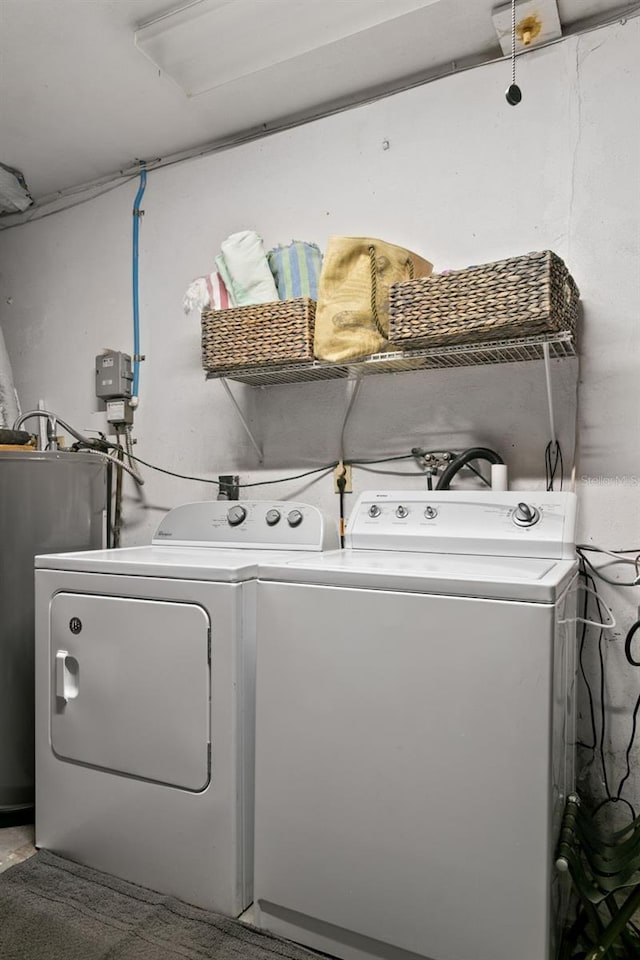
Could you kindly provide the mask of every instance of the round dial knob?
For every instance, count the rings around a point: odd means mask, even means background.
[[[425,518],[429,519],[433,519],[437,516],[438,512],[436,508],[428,504],[425,509],[424,514]]]
[[[266,523],[270,526],[274,526],[279,522],[281,518],[281,514],[279,510],[274,508],[267,511],[266,516]]]
[[[381,510],[379,506],[374,504],[369,507],[368,513],[370,517],[375,518],[379,517],[381,513]]]
[[[287,521],[291,527],[297,527],[302,523],[303,519],[303,515],[301,511],[294,509],[289,512],[287,516]]]
[[[236,526],[242,523],[245,519],[247,515],[246,509],[239,505],[237,505],[229,509],[227,516],[228,523],[232,526]]]
[[[531,526],[539,521],[540,514],[536,507],[533,506],[524,502],[519,502],[514,511],[513,518],[515,523],[521,526]]]
[[[400,504],[395,511],[397,518],[405,518],[408,516],[409,512],[408,508]]]

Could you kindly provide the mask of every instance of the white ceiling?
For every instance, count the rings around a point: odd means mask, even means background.
[[[330,29],[320,32],[316,21],[310,43],[303,37],[319,0],[224,0],[226,29],[207,38],[212,62],[233,48],[234,68],[215,88],[191,98],[134,45],[136,27],[185,2],[166,0],[0,0],[0,162],[21,169],[36,199],[108,175],[141,159],[150,160],[315,114],[429,75],[438,67],[501,55],[491,16],[494,0],[321,0]],[[564,31],[593,16],[639,6],[615,0],[557,0]],[[283,42],[278,17],[286,3],[297,18],[300,34]],[[247,75],[237,68],[238,53],[254,49]],[[250,41],[257,34],[273,56],[256,60],[256,45]],[[273,18],[263,16],[267,5],[273,9]]]

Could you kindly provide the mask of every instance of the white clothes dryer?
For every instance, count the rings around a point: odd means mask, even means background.
[[[36,559],[36,845],[86,865],[231,916],[239,915],[252,901],[256,592],[258,558],[281,559],[338,545],[337,525],[328,522],[316,508],[298,503],[209,501],[183,505],[167,513],[149,546],[41,556]]]
[[[573,787],[575,704],[571,692],[575,671],[575,496],[567,493],[461,492],[411,492],[362,494],[349,520],[345,551],[260,565],[258,589],[255,893],[257,923],[263,928],[346,960],[551,960],[561,892],[553,880],[554,849],[566,796]]]

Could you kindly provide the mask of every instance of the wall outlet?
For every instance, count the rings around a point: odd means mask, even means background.
[[[344,493],[353,493],[352,482],[352,469],[351,465],[338,465],[334,470],[334,492],[339,493],[340,491],[338,485],[338,478],[344,474],[346,480],[346,484],[344,489]]]
[[[218,500],[239,500],[239,475],[220,475],[218,478],[219,485]]]

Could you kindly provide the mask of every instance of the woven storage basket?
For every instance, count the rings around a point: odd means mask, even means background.
[[[393,285],[390,291],[390,344],[399,347],[432,347],[549,334],[563,330],[575,331],[579,307],[579,291],[562,260],[550,251],[544,251]]]
[[[202,313],[202,353],[204,369],[211,373],[248,367],[282,365],[313,360],[314,321],[316,302],[310,299],[301,298],[219,310],[207,310]]]

